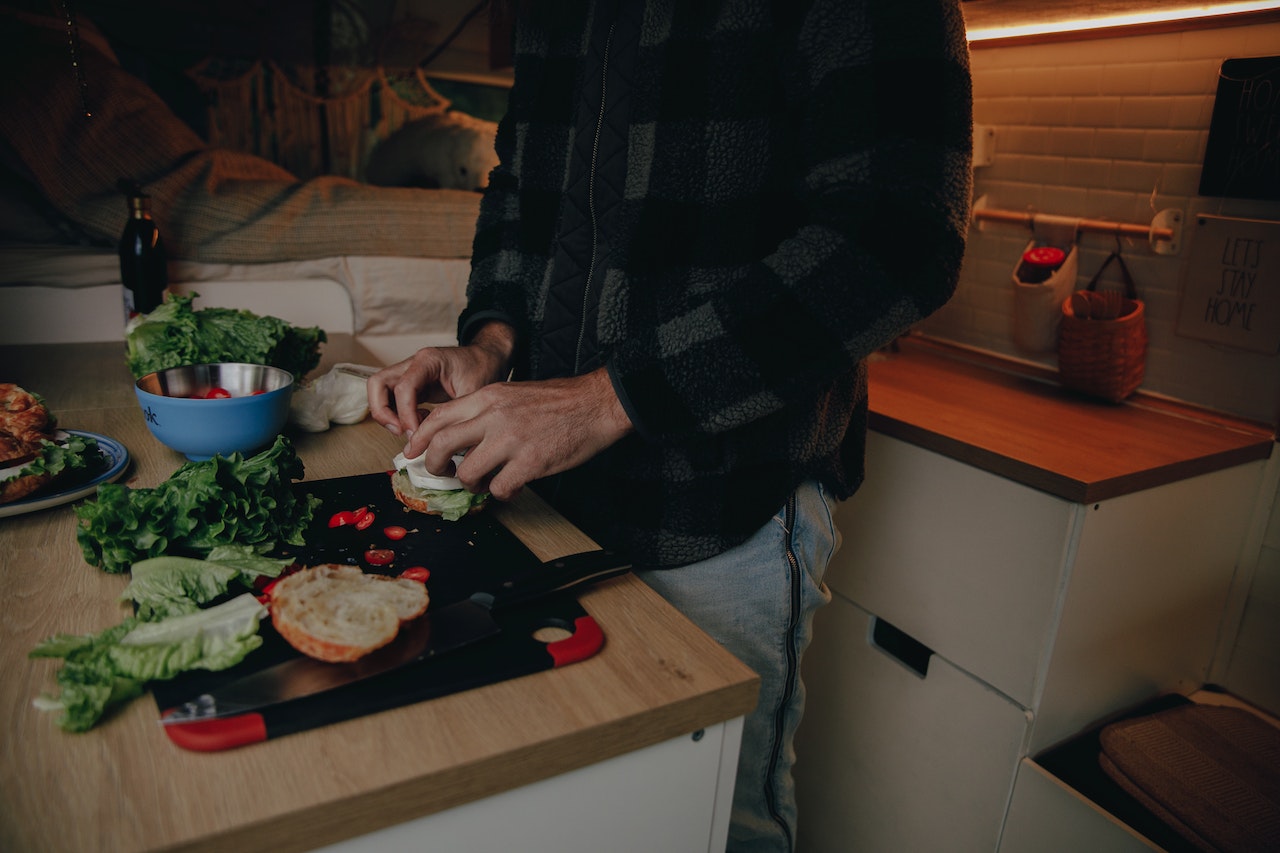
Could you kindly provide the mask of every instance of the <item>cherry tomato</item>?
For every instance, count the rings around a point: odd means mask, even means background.
[[[266,393],[265,389],[259,389],[252,392],[250,394],[254,396],[259,395]]]
[[[205,395],[205,399],[221,399],[230,398],[232,395],[225,389],[214,385]]]
[[[376,517],[374,513],[366,511],[364,514],[358,516],[355,522],[355,527],[359,530],[367,530],[374,522]]]
[[[395,525],[384,528],[383,532],[386,537],[393,540],[401,540],[409,533],[403,526],[393,526]]]
[[[365,552],[364,557],[366,562],[374,566],[384,566],[389,565],[395,561],[395,552],[389,549],[370,549]]]
[[[366,515],[369,511],[368,506],[362,506],[353,511],[354,520],[358,520]]]
[[[399,577],[424,583],[430,578],[430,571],[426,568],[422,566],[413,566],[406,569],[400,573]]]
[[[356,520],[354,513],[347,511],[341,511],[330,517],[328,524],[329,528],[334,528],[347,525],[354,524]]]

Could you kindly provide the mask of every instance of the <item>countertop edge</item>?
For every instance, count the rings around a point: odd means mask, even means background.
[[[1075,400],[1054,381],[1056,374],[1049,368],[915,334],[899,340],[890,352],[872,359],[868,427],[876,431],[1070,501],[1086,503],[1112,498],[1250,462],[1269,459],[1277,442],[1274,430],[1265,425],[1139,391],[1123,403],[1111,404],[1117,415],[1142,412],[1142,416],[1185,421],[1199,430],[1212,430],[1229,437],[1223,447],[1089,479],[1075,477],[1026,456],[1025,447],[1017,452],[995,440],[983,445],[964,434],[964,430],[920,405],[904,404],[901,399],[878,405],[876,363],[907,359],[916,373],[959,374],[976,389],[987,389],[1007,397],[1021,389],[1036,399],[1043,390],[1062,395],[1054,404],[1069,412]],[[950,421],[967,408],[971,419],[987,417],[978,401],[980,394],[971,394],[962,402],[951,401]],[[927,399],[927,390],[907,388],[908,392]],[[1097,402],[1081,398],[1081,403],[1096,412]],[[900,371],[885,365],[891,375]]]

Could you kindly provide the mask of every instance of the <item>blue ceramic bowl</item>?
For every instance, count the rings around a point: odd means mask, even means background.
[[[290,372],[270,366],[240,363],[223,363],[175,367],[142,376],[135,384],[136,394],[150,432],[163,444],[195,461],[207,459],[215,455],[227,456],[234,452],[250,455],[271,445],[287,421],[294,381]]]

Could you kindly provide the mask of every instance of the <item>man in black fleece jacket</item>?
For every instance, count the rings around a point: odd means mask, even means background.
[[[746,722],[730,837],[731,849],[790,850],[795,836],[791,741],[804,702],[798,660],[810,637],[812,612],[828,598],[821,575],[839,543],[831,512],[862,480],[867,403],[864,359],[945,303],[957,285],[970,202],[971,100],[967,48],[957,0],[737,0],[565,0],[516,15],[514,88],[496,140],[500,160],[481,204],[466,308],[459,321],[459,348],[428,348],[374,376],[369,385],[371,412],[434,471],[449,472],[455,452],[469,451],[456,473],[468,487],[508,500],[527,483],[600,542],[629,550],[639,575],[761,675],[760,703]],[[440,403],[426,419],[416,408],[423,401]]]

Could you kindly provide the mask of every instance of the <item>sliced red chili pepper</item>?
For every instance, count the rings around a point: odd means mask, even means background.
[[[420,566],[413,566],[406,569],[400,573],[399,577],[424,583],[430,578],[430,572],[426,567]]]
[[[382,566],[389,565],[395,561],[395,552],[389,549],[368,549],[364,555],[365,561],[371,565],[376,566]]]
[[[355,522],[355,527],[359,530],[367,530],[374,522],[376,517],[374,513],[366,511],[365,514],[359,516]]]
[[[393,540],[401,540],[409,533],[404,527],[394,525],[384,528],[383,532],[386,537]]]
[[[341,511],[334,514],[330,519],[328,523],[329,528],[334,528],[355,523],[356,519],[355,514],[349,511]]]
[[[225,389],[214,385],[205,395],[205,399],[221,399],[230,398],[232,395]]]

